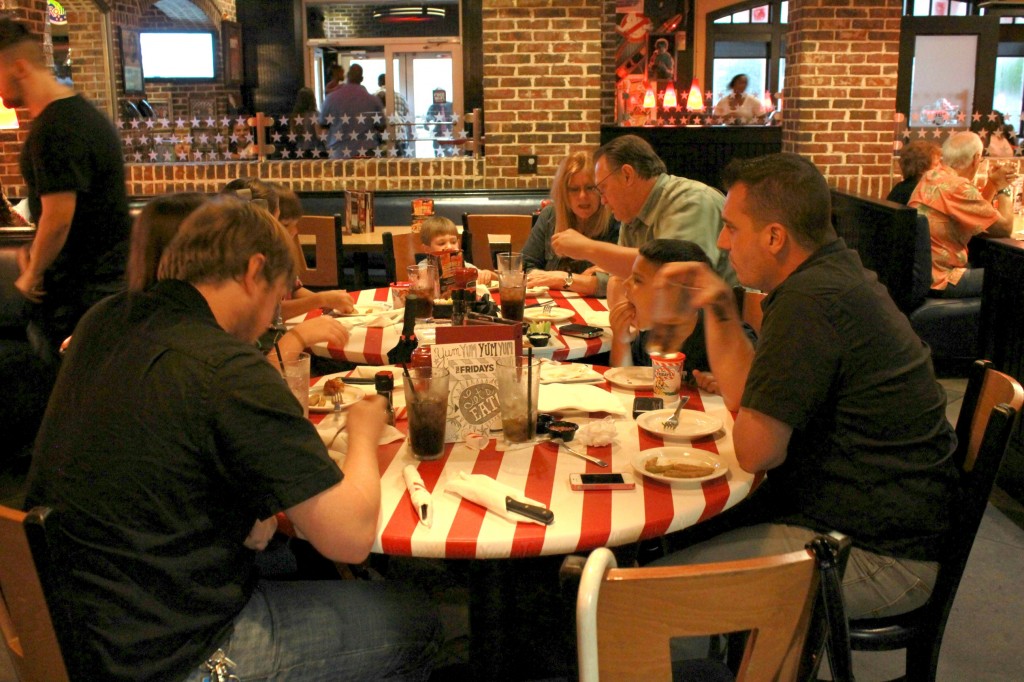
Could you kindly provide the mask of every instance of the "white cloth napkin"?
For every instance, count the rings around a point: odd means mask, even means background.
[[[343,454],[347,454],[348,446],[348,434],[345,428],[347,421],[346,415],[342,414],[340,418],[336,418],[334,414],[330,414],[316,427],[321,439],[328,448]],[[393,426],[387,425],[383,428],[379,441],[379,445],[386,445],[406,437]]]
[[[432,524],[433,507],[431,493],[425,489],[425,485],[415,465],[410,464],[403,467],[403,477],[410,493],[410,498],[420,523],[429,528]]]
[[[590,310],[580,313],[588,325],[610,328],[610,311],[598,311]]]
[[[553,383],[542,385],[539,391],[538,412],[558,412],[570,410],[577,410],[589,412],[606,412],[614,414],[625,414],[625,409],[617,396],[594,385],[582,384],[562,384]]]
[[[464,471],[459,471],[456,476],[448,482],[445,489],[484,507],[512,523],[521,522],[527,522],[545,525],[540,522],[522,515],[506,511],[506,496],[526,504],[535,505],[546,508],[544,504],[526,496],[518,490],[487,476],[476,474],[468,474]]]

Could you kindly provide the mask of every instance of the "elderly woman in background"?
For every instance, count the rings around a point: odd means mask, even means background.
[[[968,267],[968,241],[975,235],[983,232],[995,237],[1010,236],[1013,226],[1013,208],[1012,185],[1016,171],[1012,164],[990,163],[986,185],[980,191],[973,182],[983,156],[983,143],[976,133],[965,131],[950,136],[942,147],[942,165],[925,172],[907,204],[928,218],[932,255],[932,274],[931,297],[958,298],[981,296],[984,269]]]
[[[899,159],[899,163],[903,180],[895,185],[886,198],[891,201],[906,205],[922,176],[926,171],[939,166],[942,160],[942,148],[934,142],[923,140],[917,140],[904,145]]]
[[[583,295],[605,297],[609,273],[599,271],[588,261],[563,258],[556,254],[551,245],[552,234],[571,228],[590,238],[614,244],[618,242],[619,224],[613,219],[609,210],[601,204],[601,196],[597,189],[593,173],[594,165],[591,153],[580,151],[571,154],[562,161],[555,175],[551,194],[553,202],[542,210],[523,249],[524,264],[528,273],[527,282],[529,287],[544,286],[556,289],[571,290]]]

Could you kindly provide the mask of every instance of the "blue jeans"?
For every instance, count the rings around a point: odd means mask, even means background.
[[[231,672],[244,682],[261,680],[306,682],[352,680],[427,680],[442,639],[442,629],[433,609],[421,595],[395,584],[354,580],[342,581],[279,581],[261,580],[249,602],[235,619],[231,635],[221,646],[228,657],[238,665]],[[201,682],[208,674],[202,664],[185,682]]]

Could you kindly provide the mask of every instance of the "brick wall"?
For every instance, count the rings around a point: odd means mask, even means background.
[[[31,119],[26,109],[18,109],[20,128],[16,130],[0,130],[0,181],[9,196],[24,196],[23,184],[18,165],[21,148],[28,133],[28,129]],[[52,63],[52,46],[47,31],[46,4],[45,0],[6,0],[0,7],[3,15],[26,24],[30,31],[39,36],[44,36],[44,47]]]
[[[833,187],[883,198],[890,188],[893,153],[894,121],[900,26],[901,0],[791,0],[789,12],[790,29],[787,40],[783,149],[806,155],[816,163]]]

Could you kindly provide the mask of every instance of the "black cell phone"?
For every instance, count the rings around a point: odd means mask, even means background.
[[[643,412],[658,410],[664,408],[664,402],[662,398],[654,397],[635,397],[633,404],[633,417],[635,421]]]
[[[630,474],[626,473],[591,474],[570,474],[570,487],[573,491],[635,489],[635,484]]]
[[[559,332],[564,335],[573,336],[587,339],[601,336],[604,332],[604,328],[579,324],[568,324],[559,328]]]

